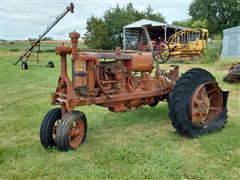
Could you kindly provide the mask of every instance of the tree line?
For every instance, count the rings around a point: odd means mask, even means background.
[[[192,18],[184,21],[177,21],[173,22],[174,25],[178,25],[183,26],[197,28],[204,28],[208,29],[209,32],[211,37],[218,34],[222,35],[223,30],[227,28],[229,28],[240,25],[240,0],[193,0],[189,8],[189,14]]]
[[[147,19],[160,22],[165,22],[165,18],[163,16],[160,12],[155,12],[151,6],[147,6],[144,11],[140,11],[134,8],[132,3],[129,3],[125,6],[121,7],[118,5],[114,8],[110,8],[106,11],[104,13],[103,17],[91,16],[89,19],[88,17],[85,36],[85,44],[91,48],[104,49],[113,49],[117,46],[122,46],[122,36],[121,36],[123,27],[136,21],[143,19]],[[221,35],[223,29],[240,25],[240,0],[193,0],[189,8],[189,14],[192,18],[187,20],[181,21],[177,21],[173,22],[174,25],[178,25],[183,26],[197,28],[205,28],[209,30],[210,36],[212,36],[220,33]]]
[[[121,34],[124,26],[134,22],[145,18],[146,19],[162,22],[165,22],[165,18],[159,13],[155,13],[153,9],[149,6],[147,6],[145,10],[141,11],[138,10],[134,8],[132,3],[130,3],[125,6],[121,7],[118,5],[114,8],[110,8],[104,13],[103,17],[98,18],[100,17],[91,16],[87,21],[87,28],[86,26],[87,31],[85,35],[85,44],[93,48],[110,49],[114,48],[117,46],[122,46],[122,39]]]

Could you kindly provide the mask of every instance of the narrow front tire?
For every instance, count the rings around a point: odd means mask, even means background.
[[[63,151],[67,151],[75,149],[81,144],[84,142],[87,134],[87,119],[84,113],[79,111],[72,111],[74,112],[69,112],[64,115],[62,119],[61,123],[58,129],[56,136],[56,146],[59,150]]]
[[[46,148],[51,148],[55,146],[56,144],[55,140],[56,136],[56,132],[60,123],[62,115],[61,110],[60,108],[57,108],[50,110],[45,116],[41,124],[40,131],[40,141],[43,147]]]

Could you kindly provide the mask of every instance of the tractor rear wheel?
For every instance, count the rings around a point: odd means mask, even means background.
[[[56,136],[56,132],[59,125],[62,117],[61,108],[56,108],[51,110],[45,115],[45,116],[41,124],[40,131],[40,139],[41,143],[44,148],[51,148],[55,146],[56,144],[55,140]]]
[[[74,112],[69,112],[64,115],[62,119],[61,123],[58,129],[56,136],[56,146],[59,150],[64,151],[73,150],[71,149],[76,149],[78,145],[82,144],[85,140],[87,132],[87,121],[86,117],[84,113],[79,111],[72,111]]]
[[[184,74],[181,77],[176,83],[170,93],[169,100],[169,115],[172,121],[172,124],[175,128],[180,134],[192,137],[197,137],[201,135],[211,133],[209,132],[214,132],[223,128],[227,122],[227,105],[228,92],[223,92],[218,85],[218,84],[212,74],[205,70],[200,68],[195,68],[188,71]]]

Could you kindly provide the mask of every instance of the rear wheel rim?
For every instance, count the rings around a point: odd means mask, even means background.
[[[221,90],[215,81],[209,81],[209,82],[199,85],[194,92],[191,98],[189,110],[189,116],[192,122],[195,124],[205,125],[209,123],[213,120],[222,112],[223,108],[223,98]]]
[[[80,143],[81,145],[82,138],[83,140],[84,132],[84,122],[80,119],[78,119],[74,121],[71,125],[69,129],[69,141],[70,145],[72,148],[76,148]]]

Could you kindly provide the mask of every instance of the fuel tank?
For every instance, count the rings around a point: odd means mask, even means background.
[[[153,69],[153,60],[152,53],[134,53],[130,54],[131,56],[131,70],[134,71],[152,71]]]

